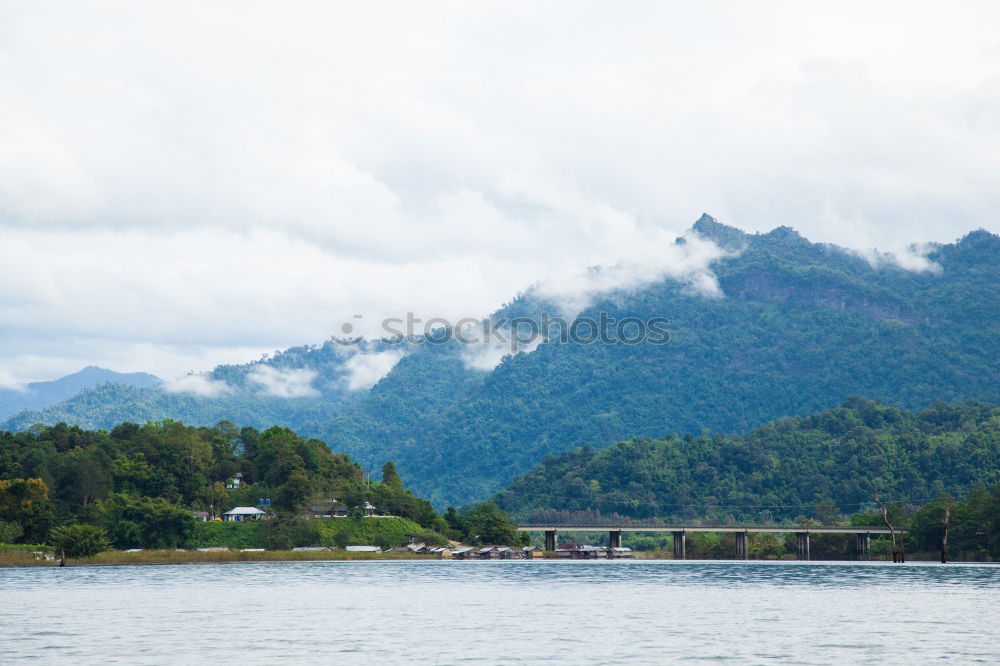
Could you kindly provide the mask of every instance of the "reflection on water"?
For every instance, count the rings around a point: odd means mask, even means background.
[[[223,663],[269,663],[298,661],[394,663],[537,662],[558,659],[568,663],[666,663],[680,660],[746,663],[926,663],[938,661],[1000,663],[1000,611],[995,603],[1000,584],[1000,566],[885,563],[599,562],[321,562],[0,569],[0,663],[188,663],[205,659]]]

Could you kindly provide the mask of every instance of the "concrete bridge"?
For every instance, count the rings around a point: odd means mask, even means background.
[[[749,533],[794,533],[796,537],[796,554],[798,560],[810,560],[810,534],[855,534],[856,557],[860,560],[870,559],[870,535],[875,534],[891,534],[887,527],[867,526],[835,527],[809,526],[713,526],[709,525],[691,526],[654,526],[576,525],[520,525],[517,530],[527,532],[545,532],[545,550],[555,551],[558,544],[558,532],[582,532],[609,531],[611,547],[621,547],[623,532],[671,532],[673,537],[673,557],[679,560],[686,559],[686,533],[693,532],[733,533],[735,537],[735,559],[743,560],[748,559]],[[904,530],[896,529],[897,534],[904,535]]]

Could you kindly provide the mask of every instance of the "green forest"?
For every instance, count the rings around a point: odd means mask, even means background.
[[[851,520],[860,525],[882,525],[881,514],[873,513],[875,490],[891,505],[895,526],[912,526],[911,547],[928,551],[940,540],[942,508],[953,503],[953,547],[968,553],[1000,558],[1000,408],[972,401],[937,403],[920,411],[908,411],[860,398],[848,398],[841,407],[806,417],[786,417],[755,428],[745,436],[700,435],[660,439],[636,438],[599,450],[584,446],[549,458],[494,497],[497,504],[520,520],[531,523],[600,524],[611,522],[714,524],[836,524]],[[660,547],[662,543],[632,542],[639,547]]]
[[[381,467],[381,481],[375,481],[346,455],[334,453],[320,440],[303,438],[287,428],[275,426],[262,431],[224,421],[212,427],[195,427],[169,420],[142,425],[123,423],[108,431],[91,431],[64,424],[15,433],[0,431],[0,543],[49,544],[68,534],[90,538],[105,548],[166,548],[212,546],[286,548],[297,546],[364,544],[392,548],[406,542],[409,535],[431,544],[444,545],[448,539],[518,539],[510,520],[493,505],[480,505],[438,516],[429,502],[409,492],[390,461]],[[263,507],[272,517],[256,523],[196,521],[194,512],[203,511],[216,518],[235,506]],[[388,517],[367,518],[362,515],[367,502]],[[312,515],[333,515],[341,506],[347,515],[341,518],[315,519]]]

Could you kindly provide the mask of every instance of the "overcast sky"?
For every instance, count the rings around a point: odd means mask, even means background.
[[[365,323],[412,310],[422,317],[482,316],[538,279],[556,283],[594,264],[684,262],[664,248],[703,212],[751,232],[789,224],[811,239],[862,249],[895,250],[916,241],[949,242],[978,227],[1000,231],[1000,4],[993,2],[606,3],[511,1],[470,9],[470,3],[188,2],[0,2],[0,385],[54,378],[93,363],[123,371],[147,370],[168,378],[299,344],[321,342],[357,313]]]

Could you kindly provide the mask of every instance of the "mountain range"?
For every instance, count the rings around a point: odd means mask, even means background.
[[[409,486],[441,507],[487,497],[549,457],[584,445],[599,449],[636,436],[663,438],[676,433],[742,433],[771,420],[838,407],[849,394],[909,408],[918,410],[938,400],[1000,401],[1000,236],[976,230],[953,244],[929,246],[917,262],[887,255],[865,256],[833,245],[812,243],[788,227],[751,235],[704,215],[677,244],[709,242],[719,250],[698,283],[678,275],[617,286],[590,294],[568,321],[667,321],[668,340],[584,344],[555,336],[499,358],[496,367],[470,359],[470,349],[455,340],[433,345],[426,338],[400,342],[382,339],[347,348],[334,342],[293,348],[254,363],[218,367],[208,375],[147,387],[101,384],[41,410],[22,412],[0,426],[12,430],[64,421],[88,428],[111,428],[123,421],[141,422],[169,418],[208,426],[225,419],[262,428],[278,423],[319,439],[370,468],[392,459]],[[490,321],[538,320],[565,310],[543,287],[533,287],[498,309]],[[359,385],[360,368],[391,367],[376,383]]]
[[[150,388],[161,384],[162,380],[154,375],[142,372],[128,373],[121,373],[95,366],[88,366],[77,372],[52,381],[32,382],[18,389],[0,388],[0,419],[5,419],[25,410],[38,410],[70,398],[86,389],[91,389],[107,383],[138,388]]]

